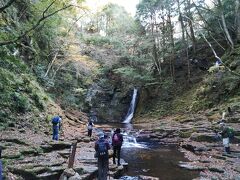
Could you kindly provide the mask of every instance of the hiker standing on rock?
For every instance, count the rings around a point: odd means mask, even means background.
[[[222,130],[221,133],[223,141],[223,145],[226,153],[229,154],[230,154],[230,138],[233,138],[234,137],[234,133],[233,129],[227,126],[223,120],[220,124],[221,130]]]
[[[117,157],[118,159],[118,166],[122,165],[120,163],[120,154],[121,148],[123,141],[123,137],[121,133],[120,128],[117,128],[112,137],[113,154],[113,164],[116,164],[115,158]]]
[[[226,123],[225,117],[226,113],[224,111],[222,114],[222,118],[219,122],[221,131],[220,133],[222,137],[223,146],[226,153],[229,154],[230,154],[230,139],[234,137],[234,132],[233,128],[227,126]]]
[[[94,125],[92,121],[90,120],[87,125],[88,135],[90,138],[92,136],[92,132],[93,128]]]
[[[52,118],[53,132],[53,138],[51,139],[56,140],[60,139],[59,138],[59,130],[60,132],[62,121],[61,123],[62,119],[62,116],[55,116]]]
[[[98,135],[99,139],[96,141],[95,145],[95,149],[98,160],[98,180],[107,180],[107,174],[109,166],[109,159],[108,150],[110,149],[110,145],[108,141],[104,138],[104,133],[102,132],[101,131]]]

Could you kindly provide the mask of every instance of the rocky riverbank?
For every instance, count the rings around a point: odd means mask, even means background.
[[[197,114],[188,114],[171,117],[167,117],[163,119],[137,119],[142,122],[136,126],[143,129],[142,130],[138,138],[149,138],[154,141],[167,145],[170,144],[174,144],[178,145],[180,151],[184,152],[186,158],[189,159],[189,162],[179,162],[179,167],[194,171],[200,171],[200,176],[198,179],[240,179],[240,150],[239,143],[240,127],[239,123],[240,119],[240,111],[227,116],[226,121],[227,121],[227,125],[233,127],[235,131],[235,137],[231,144],[231,154],[225,154],[221,139],[216,133],[216,131],[220,131],[217,121],[221,118],[220,114],[211,112],[204,112]],[[149,122],[144,124],[144,121]]]
[[[10,127],[6,130],[0,132],[3,162],[6,179],[16,180],[27,179],[58,179],[62,173],[69,179],[95,179],[97,172],[97,161],[94,157],[94,143],[97,138],[95,131],[92,138],[87,137],[86,126],[87,117],[83,114],[75,112],[65,113],[64,130],[61,134],[61,141],[51,141],[51,133],[47,131],[44,133],[33,131],[27,127]],[[219,126],[216,122],[221,118],[220,114],[210,112],[204,112],[197,114],[189,114],[167,117],[160,119],[154,119],[146,118],[136,119],[142,122],[133,125],[140,130],[135,132],[138,140],[145,139],[156,142],[160,144],[167,145],[174,144],[178,146],[180,151],[184,152],[185,156],[190,162],[179,162],[179,167],[187,169],[191,171],[199,171],[200,175],[199,179],[236,179],[240,178],[240,149],[239,145],[240,141],[240,112],[236,112],[226,117],[227,124],[235,129],[235,137],[231,147],[231,154],[224,154],[221,139],[214,133],[219,130]],[[70,153],[72,142],[78,142],[74,165],[72,169],[68,169],[68,160]],[[120,177],[124,171],[124,166],[118,167],[110,163],[110,170],[109,175],[112,179]],[[101,128],[108,134],[113,127],[105,125],[100,125],[95,128]]]
[[[92,138],[87,137],[86,126],[87,117],[80,113],[73,112],[65,114],[64,120],[64,132],[62,131],[60,135],[60,141],[52,141],[50,132],[41,133],[41,131],[32,132],[31,128],[25,127],[17,128],[19,127],[10,128],[0,132],[1,142],[1,146],[3,150],[2,156],[4,171],[4,175],[7,180],[35,179],[48,180],[59,179],[62,173],[71,180],[76,179],[95,179],[97,172],[97,160],[94,156],[94,143],[97,138],[95,132]],[[117,177],[123,173],[126,163],[119,167],[110,163],[109,177],[113,178]],[[69,157],[71,150],[72,143],[77,141],[77,147],[73,169],[68,168]]]

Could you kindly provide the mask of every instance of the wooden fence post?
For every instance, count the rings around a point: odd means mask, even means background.
[[[68,168],[73,168],[75,157],[76,150],[77,146],[77,142],[73,142],[71,148],[70,156],[69,157]]]

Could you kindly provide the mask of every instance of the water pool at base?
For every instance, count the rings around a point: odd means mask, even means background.
[[[121,179],[126,180],[138,180],[137,176],[141,175],[148,176],[157,177],[161,180],[191,180],[200,176],[198,171],[192,171],[181,168],[178,165],[179,161],[184,161],[184,162],[188,161],[184,156],[184,154],[178,150],[178,147],[172,145],[167,146],[158,144],[158,142],[152,141],[149,138],[143,139],[136,138],[136,134],[139,134],[139,129],[143,129],[140,127],[134,127],[130,124],[116,124],[108,124],[107,125],[101,124],[102,129],[106,129],[120,127],[124,138],[123,144],[121,152],[121,158],[125,160],[128,164],[128,170],[123,178],[122,176]],[[107,134],[111,137],[110,133]],[[94,131],[99,131],[98,129]],[[109,160],[112,161],[112,159]]]
[[[130,146],[122,148],[122,157],[128,164],[128,170],[125,176],[130,176],[133,178],[127,177],[121,179],[137,179],[133,177],[140,175],[157,177],[161,180],[190,180],[199,177],[199,172],[186,170],[179,167],[178,166],[179,161],[188,161],[184,157],[183,153],[182,153],[174,146],[154,146],[143,144],[142,148],[140,147],[130,147]]]

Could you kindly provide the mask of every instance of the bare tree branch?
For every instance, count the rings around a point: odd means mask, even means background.
[[[43,14],[43,18],[45,15],[45,14],[56,1],[57,0],[55,0],[51,2],[48,7],[44,10],[42,14]]]
[[[237,73],[231,70],[226,64],[222,62],[221,58],[219,57],[209,41],[207,39],[204,34],[200,31],[201,36],[202,36],[211,49],[216,59],[219,59],[227,70],[234,75],[239,76],[240,78],[240,74]],[[188,18],[189,20],[190,18],[184,15],[184,17]]]
[[[240,78],[240,74],[237,73],[233,71],[224,63],[223,62],[220,57],[219,57],[214,49],[211,44],[206,38],[204,35],[204,34],[201,33],[202,36],[209,46],[214,54],[215,58],[220,60],[221,62],[228,71],[234,75],[239,76]]]
[[[0,8],[0,13],[1,13],[7,8],[13,4],[16,0],[10,0],[5,6],[1,7]]]
[[[226,20],[223,12],[223,6],[221,0],[217,0],[218,2],[218,4],[220,8],[221,18],[224,31],[224,32],[226,35],[227,36],[227,40],[229,41],[231,49],[234,49],[234,44],[231,36],[229,32],[226,24]]]
[[[69,4],[71,5],[64,6],[64,7],[53,12],[47,15],[45,15],[47,9],[49,9],[53,4],[56,0],[54,0],[43,12],[42,17],[38,20],[36,24],[34,25],[29,29],[24,32],[24,33],[20,35],[16,38],[12,40],[0,42],[0,46],[7,45],[15,43],[25,36],[33,30],[37,28],[41,23],[41,22],[50,17],[56,14],[61,11],[73,6],[74,5]]]
[[[48,68],[44,76],[45,78],[47,76],[52,66],[58,55],[59,51],[57,51],[54,56],[53,60],[51,62],[48,66]]]
[[[60,46],[59,49],[56,50],[55,53],[54,57],[50,63],[49,62],[48,68],[44,76],[45,78],[47,76],[53,65],[58,56],[61,49],[63,49],[63,48],[65,44],[64,44]],[[64,36],[67,36],[70,32],[73,27],[84,15],[83,15],[79,17],[78,17],[74,23],[72,24],[68,30],[66,35]]]
[[[212,36],[211,32],[209,32],[209,34],[211,37],[219,46],[220,47],[224,50],[226,49]]]

